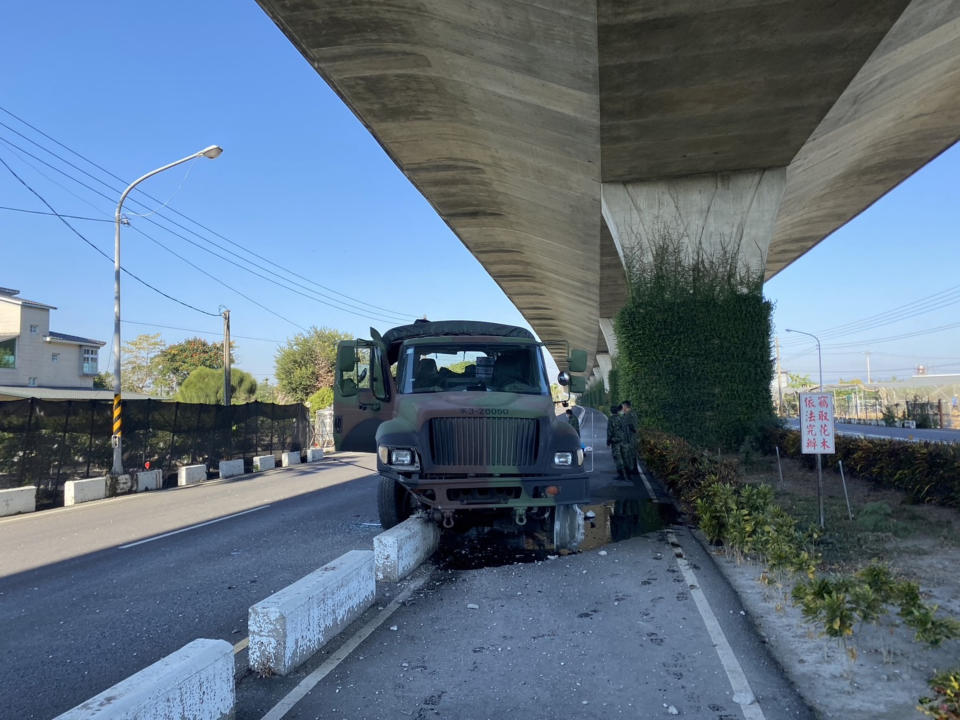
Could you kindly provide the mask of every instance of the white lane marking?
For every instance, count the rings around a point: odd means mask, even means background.
[[[265,715],[261,720],[280,720],[327,675],[331,672],[344,660],[375,630],[392,615],[407,598],[424,584],[429,577],[429,573],[414,581],[374,618],[360,629],[322,664],[303,680]]]
[[[689,564],[672,530],[667,530],[666,535],[674,550],[674,555],[711,638],[734,693],[734,701],[739,704],[746,720],[766,720],[746,677],[709,604],[692,569]]]
[[[118,549],[125,549],[168,537],[233,518],[237,517],[271,507],[272,505],[268,504],[212,520],[145,539],[119,546]]]
[[[249,636],[235,643],[233,651],[234,655],[238,654],[244,649],[248,647],[249,643]]]
[[[650,483],[638,461],[637,462],[637,469],[643,482],[650,499],[655,502],[658,499]]]

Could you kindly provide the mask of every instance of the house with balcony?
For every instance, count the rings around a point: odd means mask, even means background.
[[[98,372],[98,352],[105,342],[50,330],[50,311],[57,308],[46,304],[20,297],[18,290],[0,287],[0,400],[39,397],[47,399],[69,399],[110,397],[112,392],[93,389],[93,381]]]

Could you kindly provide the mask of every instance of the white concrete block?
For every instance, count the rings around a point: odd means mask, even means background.
[[[324,458],[324,452],[322,448],[309,448],[307,452],[307,462],[309,463],[318,462]]]
[[[219,473],[221,478],[225,478],[244,474],[244,463],[242,458],[236,458],[238,459],[226,460],[221,460],[219,463]]]
[[[286,675],[307,659],[356,618],[375,600],[374,552],[354,550],[345,554],[250,608],[248,621],[249,643],[249,666],[256,671]]]
[[[438,545],[440,532],[436,524],[419,518],[411,518],[374,537],[374,556],[376,579],[380,581],[397,582],[407,576],[436,551]]]
[[[24,487],[0,490],[0,516],[14,515],[20,513],[25,513],[34,512],[36,508],[36,486],[24,486]]]
[[[162,472],[159,468],[152,470],[148,470],[137,472],[135,483],[135,492],[141,492],[147,490],[159,490],[162,486]]]
[[[290,452],[285,452],[281,454],[282,467],[285,467],[301,463],[301,458],[300,451],[294,451]]]
[[[276,463],[275,458],[272,454],[270,455],[255,456],[253,459],[253,467],[255,471],[259,471],[276,468]]]
[[[194,465],[182,466],[178,468],[178,486],[182,486],[199,483],[206,480],[206,474],[207,470],[205,465],[200,464]]]
[[[133,487],[133,480],[130,474],[122,474],[116,478],[116,482],[113,489],[114,494],[124,494],[129,492]]]
[[[64,483],[64,506],[70,506],[79,503],[106,498],[107,477],[100,477],[83,479],[68,481]]]
[[[60,716],[54,720],[167,720],[175,718],[189,718],[199,720],[225,720],[233,717],[235,700],[234,665],[233,647],[225,640],[197,639]]]

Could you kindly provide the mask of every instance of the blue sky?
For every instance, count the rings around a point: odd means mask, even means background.
[[[200,159],[146,181],[144,191],[223,236],[219,238],[173,215],[193,231],[230,249],[227,238],[301,275],[364,303],[348,301],[362,317],[312,301],[270,282],[285,275],[262,260],[231,249],[233,266],[148,223],[162,217],[137,218],[123,232],[123,264],[152,284],[210,313],[229,306],[239,354],[238,366],[261,378],[272,375],[275,344],[314,323],[365,336],[371,323],[383,331],[398,317],[468,318],[525,324],[520,314],[348,110],[252,0],[163,3],[17,3],[5,8],[0,30],[0,105],[125,180],[212,144],[222,145],[225,153],[215,161]],[[768,283],[765,292],[776,304],[775,325],[782,340],[785,369],[816,375],[816,355],[811,343],[782,333],[787,326],[819,333],[960,285],[958,150],[953,148]],[[0,285],[19,288],[25,296],[55,305],[52,329],[110,341],[112,330],[112,266],[52,217],[0,210]],[[824,371],[828,379],[865,375],[864,350],[872,351],[873,376],[906,375],[920,362],[935,372],[960,372],[960,343],[956,329],[885,342],[865,342],[956,322],[956,304],[872,329],[824,337]],[[105,193],[102,198],[0,140],[0,157],[61,213],[111,220],[121,185],[0,111],[0,121],[108,182],[108,188],[62,163],[1,125],[0,135]],[[129,279],[123,279],[124,338],[155,331],[172,343],[204,331],[216,340],[222,326],[219,319],[171,303]],[[0,205],[44,211],[41,202],[0,166]],[[74,226],[112,258],[112,223],[77,220]],[[231,287],[268,307],[273,315],[169,254],[133,229],[140,229]],[[128,202],[127,213],[153,211],[162,203],[140,196],[144,207]],[[110,366],[109,344],[101,353],[101,368]],[[191,240],[210,248],[194,234],[173,228]]]

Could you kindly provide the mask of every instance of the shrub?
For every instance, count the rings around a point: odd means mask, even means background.
[[[939,720],[960,720],[960,667],[952,670],[936,674],[928,683],[935,697],[923,697],[919,699],[920,704],[917,709],[926,715]]]
[[[823,456],[824,467],[836,470],[838,461],[843,461],[844,471],[884,487],[890,487],[907,493],[913,502],[937,504],[952,507],[960,507],[960,445],[926,442],[918,443],[837,435],[836,440],[836,454]],[[801,454],[799,431],[790,430],[772,430],[767,434],[774,434],[782,454],[796,458],[806,467],[813,467],[814,456]]]

